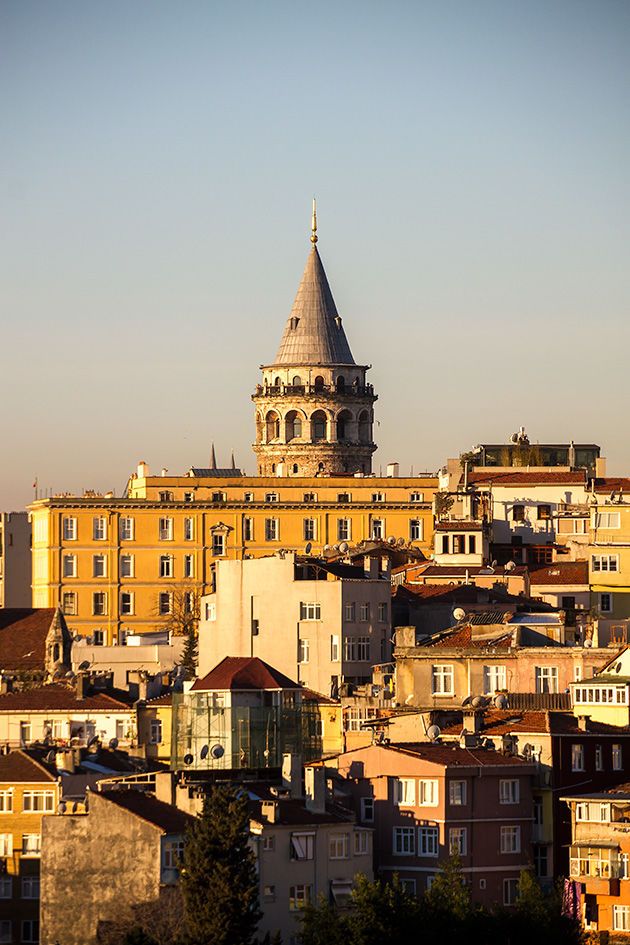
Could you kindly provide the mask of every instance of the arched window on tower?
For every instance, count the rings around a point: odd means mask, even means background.
[[[274,386],[279,387],[281,386],[281,379],[278,375],[274,380]]]
[[[300,415],[297,411],[290,411],[287,415],[285,420],[286,438],[286,442],[289,442],[294,439],[302,437],[302,419]]]
[[[302,386],[302,381],[301,376],[297,375],[293,377],[292,382],[292,386],[294,387],[298,387],[298,388]]]
[[[368,411],[363,411],[359,417],[359,441],[362,443],[369,443],[371,440],[371,425],[369,413]]]
[[[345,390],[345,379],[343,376],[339,376],[336,381],[336,388],[338,392],[344,392]]]
[[[327,436],[327,423],[326,414],[321,410],[314,412],[311,418],[311,436],[312,440],[325,440]]]
[[[316,391],[323,390],[325,385],[323,377],[318,375],[314,380],[314,387]]]
[[[269,411],[266,416],[266,438],[267,442],[271,442],[280,438],[280,418],[276,411]]]
[[[350,436],[350,430],[349,426],[352,419],[351,413],[347,410],[342,410],[337,418],[337,440],[340,442],[344,442],[348,440]]]

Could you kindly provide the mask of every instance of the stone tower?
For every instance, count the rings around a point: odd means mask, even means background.
[[[317,248],[317,223],[314,203],[311,238],[312,246],[298,291],[274,363],[262,366],[262,381],[252,396],[256,409],[256,442],[253,446],[260,476],[329,476],[371,472],[371,457],[376,448],[373,439],[373,404],[377,398],[371,384],[366,383],[366,373],[370,366],[355,364],[328,282]]]

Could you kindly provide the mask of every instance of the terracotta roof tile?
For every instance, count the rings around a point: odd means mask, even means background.
[[[428,743],[404,743],[387,746],[387,751],[394,751],[416,756],[423,760],[450,767],[482,767],[512,765],[531,766],[521,758],[503,754],[493,749],[467,749],[451,743],[445,744],[430,742]]]
[[[556,562],[550,565],[530,571],[530,585],[588,585],[588,561],[576,561],[574,562]]]
[[[30,757],[28,751],[16,750],[0,756],[0,783],[49,782],[56,782],[56,769]]]
[[[625,493],[630,493],[630,478],[624,477],[607,477],[594,479],[594,489],[596,493],[602,493],[609,494],[614,491],[618,494],[621,489]]]
[[[630,738],[630,730],[590,720],[587,731],[580,729],[578,720],[571,712],[553,711],[536,711],[505,709],[507,710],[491,709],[484,711],[480,734],[487,736],[505,735],[515,733],[566,735],[603,734],[627,734]],[[471,723],[467,726],[465,713],[460,714],[461,721],[452,722],[440,728],[443,736],[452,736],[459,735],[463,727],[471,728]]]
[[[419,642],[418,647],[451,649],[456,648],[476,648],[498,647],[502,649],[509,649],[512,641],[512,631],[497,631],[496,636],[479,639],[474,639],[470,623],[466,625],[444,633],[435,638]]]
[[[0,712],[11,711],[56,711],[77,710],[81,708],[91,711],[108,711],[128,709],[133,702],[128,695],[120,690],[113,690],[108,693],[100,692],[88,695],[79,701],[76,697],[76,690],[72,687],[59,684],[54,684],[0,695]]]
[[[295,682],[257,657],[226,657],[204,677],[195,681],[192,690],[199,691],[228,690],[294,689],[300,689],[299,684]]]
[[[31,609],[27,608],[0,609],[0,668],[9,671],[45,670],[45,642],[56,612],[54,608]]]
[[[483,470],[476,470],[469,474],[468,479],[469,483],[484,483],[491,482],[497,486],[508,485],[566,484],[577,485],[586,485],[586,472],[544,471],[538,471],[516,470],[512,472],[495,471],[490,467]]]

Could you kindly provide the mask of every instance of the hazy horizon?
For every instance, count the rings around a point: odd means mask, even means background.
[[[229,465],[231,449],[248,474],[255,472],[253,393],[261,364],[273,359],[309,252],[310,202],[317,195],[321,255],[355,360],[374,365],[368,376],[377,391],[374,470],[398,460],[402,473],[430,471],[478,442],[504,442],[522,424],[533,442],[600,443],[610,474],[630,474],[629,404],[630,282],[628,275],[630,168],[630,6],[615,2],[498,3],[349,2],[238,4],[203,2],[95,5],[7,0],[0,8],[0,106],[6,140],[0,155],[3,393],[0,421],[0,511],[18,510],[32,500],[35,476],[42,491],[121,490],[140,459],[176,475],[208,462],[213,440],[219,465]]]

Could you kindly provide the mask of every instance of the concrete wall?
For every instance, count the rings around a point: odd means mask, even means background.
[[[128,905],[156,900],[159,896],[161,861],[161,831],[156,827],[129,813],[95,793],[89,795],[89,815],[61,815],[44,818],[42,826],[41,915],[40,945],[93,945],[99,921],[119,919]]]
[[[31,527],[27,512],[11,512],[9,513],[0,513],[0,608],[31,608]]]

